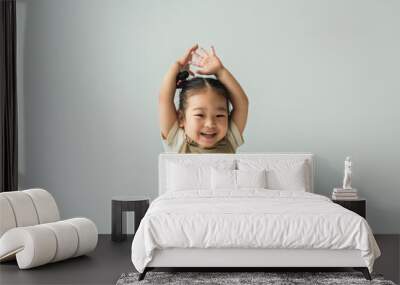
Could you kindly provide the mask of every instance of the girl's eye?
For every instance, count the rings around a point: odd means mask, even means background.
[[[203,114],[195,114],[196,117],[203,117]]]
[[[221,115],[217,115],[217,117],[225,117],[225,115],[223,114],[219,114]]]

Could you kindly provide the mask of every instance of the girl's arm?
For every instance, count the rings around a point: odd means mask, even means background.
[[[193,52],[197,49],[198,45],[194,45],[194,46],[187,50],[185,54],[171,66],[164,77],[161,87],[159,97],[159,104],[160,124],[161,134],[164,139],[166,139],[168,135],[169,131],[177,120],[178,116],[176,108],[174,103],[174,99],[176,88],[176,77],[180,70],[184,68],[188,63],[191,59]]]
[[[159,100],[159,107],[160,121],[161,135],[165,140],[169,131],[177,119],[177,113],[176,108],[174,103],[174,99],[176,88],[176,77],[180,69],[180,65],[176,62],[170,67],[163,80],[160,91]]]
[[[240,85],[231,73],[224,66],[216,73],[216,77],[226,86],[229,91],[231,96],[231,100],[233,107],[231,115],[231,118],[238,128],[241,135],[245,128],[247,120],[248,112],[249,101],[244,91]]]
[[[214,47],[211,47],[211,54],[206,51],[205,49],[201,48],[202,54],[201,54],[196,51],[194,52],[195,60],[191,64],[195,66],[202,68],[197,70],[197,74],[208,75],[214,74],[227,88],[231,95],[231,100],[233,107],[231,118],[238,128],[241,134],[243,133],[247,121],[249,100],[244,91],[240,85],[231,73],[225,68],[220,60],[217,56]]]

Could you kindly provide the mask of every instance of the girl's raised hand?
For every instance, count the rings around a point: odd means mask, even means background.
[[[194,66],[199,67],[199,69],[195,72],[202,75],[217,75],[219,71],[220,71],[224,68],[221,61],[217,56],[215,50],[216,49],[212,46],[211,45],[211,50],[212,51],[208,52],[203,48],[199,48],[194,51],[194,56],[190,62],[189,63]]]
[[[194,54],[196,49],[198,49],[198,44],[195,44],[185,52],[185,53],[182,57],[177,60],[177,63],[180,65],[181,69],[186,69],[192,75],[194,75],[192,71],[189,68],[189,63],[191,62],[193,54]]]

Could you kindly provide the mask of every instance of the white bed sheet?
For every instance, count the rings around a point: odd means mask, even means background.
[[[374,261],[379,256],[380,252],[368,223],[360,216],[334,203],[326,197],[311,193],[295,191],[286,191],[259,189],[244,189],[233,191],[228,189],[215,191],[203,190],[190,190],[165,193],[152,202],[135,235],[132,245],[132,261],[136,269],[141,273],[152,259],[155,249],[178,248],[271,248],[278,249],[282,248],[299,249],[358,249],[371,273]]]

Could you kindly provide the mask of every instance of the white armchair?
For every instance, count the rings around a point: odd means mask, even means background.
[[[50,193],[43,189],[28,189],[30,190],[5,192],[0,193],[0,262],[16,259],[20,269],[26,269],[78,256],[83,255],[95,249],[98,239],[98,233],[96,225],[90,220],[86,218],[76,218],[60,221],[59,211],[56,202]]]

